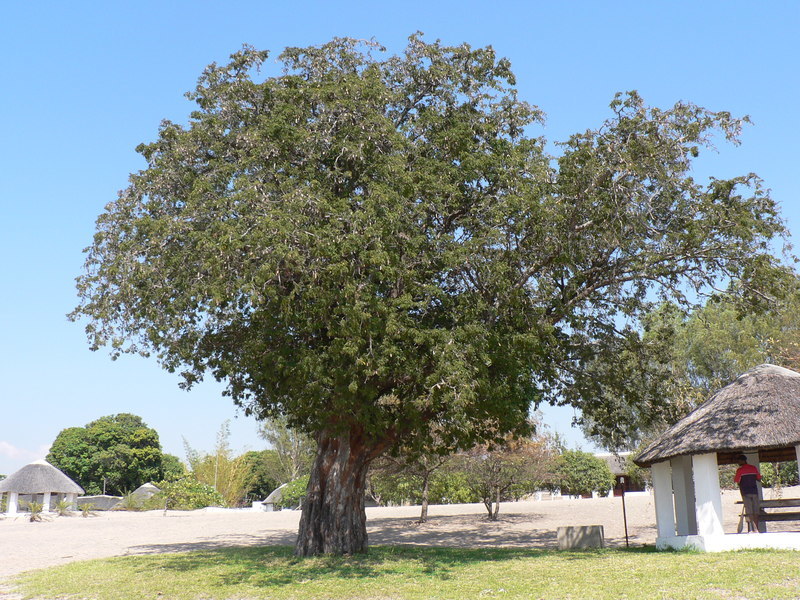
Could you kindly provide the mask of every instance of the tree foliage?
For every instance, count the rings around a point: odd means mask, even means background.
[[[764,310],[754,310],[741,306],[733,293],[716,294],[704,304],[687,313],[674,304],[662,303],[643,319],[642,343],[650,348],[650,352],[638,354],[621,353],[615,367],[629,374],[631,386],[639,387],[643,402],[639,405],[626,405],[611,398],[604,399],[608,416],[613,413],[617,421],[615,428],[608,427],[608,420],[585,418],[583,424],[584,431],[602,445],[617,449],[631,449],[678,420],[744,372],[762,363],[771,363],[792,368],[800,366],[796,358],[800,340],[800,296],[797,292],[797,282],[790,282],[790,293]],[[651,404],[659,404],[663,408],[658,412],[645,410]],[[643,360],[649,362],[646,367],[639,367]]]
[[[421,510],[418,522],[423,523],[427,521],[429,503],[444,500],[450,490],[445,490],[441,484],[453,480],[436,476],[446,471],[450,471],[453,464],[452,455],[417,454],[412,456],[396,457],[387,457],[374,463],[370,473],[369,490],[372,496],[380,500],[398,503],[410,501],[420,504]],[[434,485],[440,489],[432,491]]]
[[[405,469],[395,463],[382,460],[377,461],[370,473],[368,489],[369,496],[381,506],[413,504],[423,506],[425,484],[419,471]],[[460,466],[455,457],[450,457],[445,463],[431,473],[428,482],[428,502],[432,504],[452,504],[478,502],[482,500],[470,488],[468,484],[469,475]]]
[[[608,465],[605,461],[589,453],[577,450],[567,450],[559,456],[556,467],[556,481],[562,492],[574,495],[589,495],[594,492],[605,493],[612,489],[615,484],[615,478]]]
[[[170,481],[178,480],[187,475],[187,470],[185,464],[176,456],[164,453],[162,456],[162,474],[163,480]]]
[[[281,484],[287,482],[280,479],[283,470],[276,451],[271,449],[257,451],[248,451],[242,457],[248,473],[246,495],[253,499],[264,499]]]
[[[541,488],[551,482],[554,455],[544,439],[534,440],[517,440],[509,439],[505,443],[491,447],[479,445],[461,454],[461,468],[467,473],[467,484],[474,494],[484,503],[490,520],[497,520],[501,502],[505,501],[516,500]]]
[[[160,491],[146,500],[144,504],[145,509],[195,510],[211,506],[227,506],[224,497],[209,485],[201,482],[189,475],[173,481],[163,481],[158,483]]]
[[[691,170],[693,158],[709,147],[715,133],[735,142],[743,121],[683,102],[665,110],[648,107],[635,92],[615,97],[610,119],[598,128],[570,137],[556,158],[545,154],[544,141],[527,134],[543,118],[539,110],[518,98],[510,63],[489,48],[449,47],[413,36],[403,54],[390,57],[375,43],[340,38],[316,47],[286,49],[280,56],[282,74],[261,76],[268,54],[246,46],[225,65],[209,65],[189,97],[197,106],[186,125],[163,121],[156,141],[138,147],[148,164],[100,217],[78,286],[81,301],[72,318],[86,317],[90,347],[110,346],[112,353],[153,353],[167,370],[180,372],[187,387],[209,374],[227,383],[227,393],[248,412],[262,418],[287,418],[287,425],[314,436],[318,448],[298,537],[297,554],[362,551],[367,546],[363,494],[368,466],[380,454],[402,447],[411,452],[438,445],[441,453],[526,433],[529,404],[561,400],[607,420],[610,413],[597,399],[621,390],[621,402],[633,406],[640,398],[623,386],[625,373],[609,367],[621,352],[641,350],[637,324],[655,295],[686,302],[685,289],[700,293],[722,280],[736,280],[744,301],[757,302],[774,291],[782,270],[770,253],[770,240],[784,232],[775,204],[753,174],[698,183]]]
[[[192,477],[220,494],[226,506],[235,507],[241,504],[246,494],[250,475],[250,471],[246,462],[244,456],[235,456],[229,445],[230,431],[229,423],[227,421],[222,424],[218,433],[214,451],[211,455],[194,450],[184,439],[185,449]]]
[[[158,433],[147,426],[139,416],[126,413],[100,417],[83,427],[73,427],[62,430],[54,440],[46,459],[83,487],[87,494],[102,494],[123,495],[150,481],[157,481],[163,478],[162,454]]]
[[[289,427],[285,418],[274,418],[265,420],[260,426],[258,435],[268,442],[274,451],[272,458],[277,459],[277,465],[271,475],[277,480],[278,484],[287,483],[309,473],[316,449],[316,444],[312,438],[298,430]]]
[[[287,483],[281,490],[281,496],[276,502],[276,507],[280,509],[284,508],[293,509],[297,508],[301,505],[307,491],[310,476],[305,475]]]

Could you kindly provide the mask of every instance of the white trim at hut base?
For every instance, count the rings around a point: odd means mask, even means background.
[[[788,532],[778,532],[774,533],[750,534],[695,535],[668,537],[658,537],[656,547],[661,550],[672,549],[679,550],[687,548],[708,552],[719,552],[754,549],[800,550],[800,533]]]

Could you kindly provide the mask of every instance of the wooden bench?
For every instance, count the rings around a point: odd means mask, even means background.
[[[772,521],[800,521],[800,511],[790,511],[774,510],[772,509],[795,508],[800,508],[800,498],[785,498],[781,499],[760,500],[759,522],[764,523]],[[745,516],[743,511],[740,517],[737,533],[741,533],[745,522]],[[743,501],[737,501],[736,504],[743,504]],[[750,530],[750,523],[746,525]]]
[[[779,510],[775,511],[771,510],[767,511],[764,509],[800,508],[800,498],[786,498],[782,499],[761,500],[760,505],[759,520],[764,522],[771,521],[791,521],[800,520],[800,511],[781,511]]]

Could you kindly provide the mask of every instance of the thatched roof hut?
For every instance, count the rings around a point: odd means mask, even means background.
[[[83,494],[83,489],[63,473],[49,463],[43,460],[38,460],[23,467],[0,482],[0,493],[6,492],[20,494]]]
[[[770,462],[796,459],[795,446],[800,445],[800,373],[770,364],[763,364],[737,377],[735,381],[720,390],[707,401],[652,442],[634,461],[637,465],[645,467],[680,456],[691,456],[717,452],[719,464],[733,463],[736,455],[743,452],[758,452],[760,461]]]
[[[144,500],[149,498],[160,492],[161,490],[151,482],[143,484],[131,493],[131,495],[139,498]]]

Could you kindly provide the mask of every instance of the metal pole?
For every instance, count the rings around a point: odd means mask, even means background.
[[[627,519],[625,499],[625,479],[624,476],[621,480],[621,493],[623,513],[624,526],[625,534],[626,548],[630,547],[629,546],[629,539],[628,532]]]

